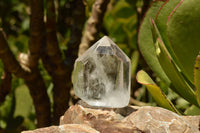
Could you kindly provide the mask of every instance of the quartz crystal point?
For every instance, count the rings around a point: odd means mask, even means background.
[[[93,106],[117,108],[123,107],[128,105],[130,97],[130,60],[116,44],[115,44],[109,37],[105,36],[97,42],[78,58],[75,62],[73,74],[72,78],[75,94],[89,105]]]

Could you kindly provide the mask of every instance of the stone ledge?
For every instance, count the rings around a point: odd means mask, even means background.
[[[200,116],[180,116],[168,110],[159,107],[143,106],[145,107],[130,106],[123,108],[119,109],[103,108],[91,108],[91,107],[78,104],[70,107],[60,119],[60,126],[53,126],[45,128],[38,129],[31,131],[25,131],[22,133],[43,133],[41,132],[50,133],[97,133],[101,132],[106,133],[161,133],[196,133],[200,132],[199,130]]]

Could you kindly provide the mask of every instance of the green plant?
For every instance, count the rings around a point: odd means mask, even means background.
[[[112,39],[113,40],[118,43],[118,45],[128,56],[132,56],[131,55],[134,50],[136,50],[137,38],[137,24],[138,22],[137,17],[137,13],[135,9],[132,5],[136,6],[135,3],[129,3],[128,0],[122,0],[117,2],[113,5],[112,9],[108,9],[107,13],[105,15],[104,22],[104,26],[109,35]]]
[[[200,40],[199,35],[200,25],[199,27],[200,18],[199,14],[200,10],[200,1],[190,0],[169,0],[165,1],[157,1],[153,2],[151,6],[147,12],[141,25],[138,37],[139,47],[141,52],[147,63],[159,78],[170,88],[178,94],[183,98],[193,105],[190,109],[198,110],[196,114],[199,114],[200,100],[200,53],[199,55],[200,47]],[[163,107],[171,110],[177,112],[176,108],[163,92],[166,91],[164,87],[158,87],[144,71],[140,71],[137,75],[137,79],[141,84],[145,85],[156,101],[159,105]]]

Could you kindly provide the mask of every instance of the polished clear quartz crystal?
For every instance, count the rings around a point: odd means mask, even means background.
[[[109,37],[105,36],[97,42],[78,58],[75,63],[74,67],[73,76],[72,78],[75,94],[84,101],[88,104],[92,106],[109,107],[117,108],[127,106],[129,102],[130,96],[130,60],[116,44],[109,38]]]

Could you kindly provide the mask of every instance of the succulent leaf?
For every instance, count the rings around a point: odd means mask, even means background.
[[[200,49],[200,39],[199,35],[200,27],[199,23],[200,21],[200,14],[199,16],[200,10],[200,1],[198,0],[184,0],[176,9],[171,15],[168,21],[167,30],[169,40],[172,48],[175,54],[181,65],[181,68],[186,77],[190,80],[191,84],[193,81],[193,69],[195,62],[196,54],[197,56]]]
[[[141,25],[140,28],[138,36],[138,42],[140,51],[144,57],[147,63],[154,72],[168,85],[170,84],[170,81],[162,69],[156,56],[155,48],[154,46],[151,29],[151,25],[150,18],[154,19],[156,17],[156,13],[158,12],[160,8],[163,4],[165,2],[161,1],[154,1],[151,6],[147,12]]]
[[[136,78],[138,82],[146,86],[148,90],[151,94],[152,96],[159,106],[163,107],[179,114],[178,110],[175,107],[171,102],[161,90],[160,87],[157,86],[145,71],[142,70],[137,73],[137,77]]]
[[[200,11],[200,1],[192,0],[168,0],[164,2],[160,1],[154,1],[152,5],[147,12],[141,25],[138,37],[138,42],[140,50],[147,63],[162,81],[163,81],[178,94],[189,102],[193,104],[198,108],[200,107],[200,74],[199,70],[200,62],[199,55],[196,59],[196,56],[200,50],[200,40],[199,36],[200,26],[199,27],[200,17],[199,13]],[[149,33],[151,29],[152,34],[150,36]],[[193,69],[194,65],[196,67]],[[193,90],[196,88],[196,91]]]
[[[171,86],[175,92],[176,92],[181,96],[191,103],[192,103],[198,106],[193,89],[187,83],[184,79],[184,78],[181,74],[176,65],[171,58],[167,53],[163,43],[158,37],[156,44],[156,49],[160,49],[158,50],[160,51],[157,56],[163,69],[171,81],[172,82],[172,86]]]
[[[176,64],[180,66],[179,64],[181,63],[178,62],[173,50],[172,49],[170,42],[167,35],[167,24],[168,20],[170,17],[172,12],[174,12],[179,4],[183,1],[181,0],[167,0],[162,6],[158,13],[157,14],[155,20],[155,22],[159,30],[160,34],[162,38],[163,43],[164,41],[165,46],[170,53],[170,54],[173,58],[173,59],[176,63]]]

